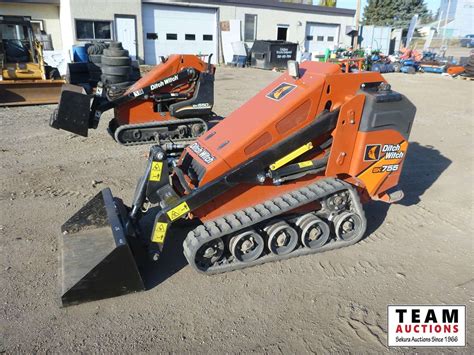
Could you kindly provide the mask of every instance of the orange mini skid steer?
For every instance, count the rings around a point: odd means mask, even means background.
[[[170,146],[181,150],[209,128],[209,121],[215,118],[212,112],[214,101],[214,81],[215,67],[208,63],[193,55],[171,55],[125,91],[113,92],[99,85],[94,95],[86,95],[81,87],[70,85],[65,85],[62,92],[60,104],[51,117],[50,127],[61,129],[86,137],[90,128],[97,128],[101,115],[108,110],[114,109],[114,117],[109,124],[109,131],[116,141],[124,145],[151,144],[160,144],[168,151]]]
[[[372,72],[341,73],[338,64],[304,62],[299,69],[297,62],[289,62],[291,69],[186,148],[174,167],[168,167],[166,152],[158,146],[151,147],[147,168],[137,187],[132,207],[128,208],[107,189],[103,190],[63,226],[62,272],[62,301],[64,305],[114,296],[144,289],[129,243],[132,239],[144,242],[152,260],[157,260],[166,249],[165,241],[180,231],[178,221],[186,219],[197,223],[184,240],[184,255],[193,269],[204,274],[215,274],[298,256],[318,253],[351,245],[363,238],[367,224],[362,204],[372,199],[390,203],[399,200],[404,194],[396,188],[408,145],[408,139],[416,109],[408,99],[391,89],[380,74]],[[138,222],[150,213],[155,220],[151,234],[142,233]],[[147,209],[152,204],[157,208]]]

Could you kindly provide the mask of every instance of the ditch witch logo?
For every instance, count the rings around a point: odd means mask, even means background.
[[[465,346],[465,306],[388,306],[388,346],[409,346],[413,347],[428,346],[446,347],[451,346]]]
[[[382,146],[379,144],[368,144],[365,148],[364,161],[376,161],[380,159],[381,153],[385,153],[384,158],[385,160],[402,159],[404,156],[404,152],[400,150],[401,148],[400,144],[386,144]]]
[[[379,144],[375,144],[371,145],[366,145],[366,147],[364,157],[364,161],[375,161],[379,160],[380,156],[381,145]]]
[[[293,90],[297,87],[296,86],[291,84],[286,83],[282,83],[277,87],[267,94],[266,97],[276,101],[280,101],[282,99],[287,95]]]

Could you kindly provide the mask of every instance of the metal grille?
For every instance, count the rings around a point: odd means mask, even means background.
[[[193,159],[188,170],[192,170],[193,171],[198,185],[202,179],[202,178],[206,171],[204,167],[198,163],[195,159]]]
[[[182,166],[181,167],[182,169],[188,177],[192,180],[193,184],[197,187],[206,171],[207,170],[190,155],[186,154],[183,160]]]

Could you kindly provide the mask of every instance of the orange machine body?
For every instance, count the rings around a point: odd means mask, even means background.
[[[187,68],[193,68],[200,72],[205,72],[209,64],[203,61],[195,55],[170,55],[165,62],[158,65],[127,89],[124,95],[130,94],[138,91],[164,78],[171,77],[177,73]],[[115,108],[115,117],[119,125],[143,123],[170,120],[173,118],[168,111],[161,111],[156,110],[156,105],[153,99],[150,98],[146,100],[132,101]],[[192,94],[192,86],[187,83],[183,85],[179,84],[167,86],[165,90],[157,88],[154,92],[158,94],[169,92],[171,88],[174,93],[188,93]],[[211,70],[216,71],[213,65]]]
[[[465,72],[465,67],[461,66],[453,65],[454,66],[449,66],[446,71],[449,75],[453,76],[461,74],[464,72]]]
[[[397,185],[408,145],[407,141],[416,109],[404,96],[392,90],[379,73],[342,73],[338,64],[306,62],[299,69],[296,62],[289,62],[289,70],[294,76],[284,74],[226,118],[214,125],[186,146],[178,160],[158,144],[151,147],[144,175],[139,179],[131,208],[127,207],[106,188],[100,192],[62,226],[63,245],[68,248],[62,254],[72,256],[62,268],[62,304],[71,304],[124,294],[145,289],[134,257],[147,254],[156,263],[163,254],[167,239],[183,233],[183,228],[172,228],[183,218],[195,220],[185,226],[189,230],[183,241],[183,253],[190,266],[198,272],[210,275],[244,268],[273,261],[322,252],[355,244],[363,238],[367,229],[367,221],[362,204],[372,198],[392,203],[402,195],[392,189]],[[151,233],[139,229],[142,218],[155,218]],[[145,99],[150,90],[141,90],[138,85],[130,94]],[[213,83],[212,73],[207,72],[198,78]],[[134,247],[143,246],[145,250],[134,253],[128,242]],[[194,70],[185,70],[184,74],[194,79]],[[176,117],[176,106],[172,106],[169,111]],[[91,242],[85,249],[81,241]],[[188,101],[171,105],[189,105]],[[206,93],[201,86],[196,92]]]
[[[367,195],[374,199],[388,200],[386,191],[397,185],[403,161],[408,144],[406,138],[412,125],[404,128],[408,132],[401,133],[389,125],[383,126],[384,119],[391,111],[365,118],[363,124],[370,120],[382,122],[382,126],[361,131],[361,121],[365,115],[366,95],[362,90],[367,85],[377,85],[385,82],[381,74],[372,72],[352,73],[341,73],[338,65],[325,63],[306,62],[301,65],[300,72],[301,77],[296,79],[286,73],[265,88],[258,94],[197,140],[197,144],[208,154],[215,159],[206,164],[199,153],[188,147],[185,153],[190,155],[204,167],[205,171],[199,182],[199,186],[205,185],[235,168],[281,141],[290,137],[315,120],[324,111],[339,111],[336,127],[330,133],[323,135],[314,132],[314,139],[310,142],[314,148],[332,136],[331,152],[310,150],[291,159],[291,163],[303,162],[329,154],[327,166],[324,172],[316,175],[309,175],[278,185],[274,184],[267,178],[263,184],[240,184],[193,212],[194,216],[206,221],[259,203],[297,188],[303,187],[325,177],[337,177],[358,187],[362,195]],[[262,166],[262,171],[269,168]],[[370,107],[377,107],[377,103]]]

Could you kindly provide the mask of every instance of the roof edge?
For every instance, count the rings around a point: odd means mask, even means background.
[[[45,4],[60,5],[60,0],[0,0],[0,3],[22,4]]]
[[[331,14],[354,17],[356,11],[352,9],[346,9],[342,8],[313,5],[301,4],[297,3],[281,2],[273,0],[257,0],[259,1],[251,0],[194,0],[190,1],[184,0],[175,0],[172,2],[162,2],[158,0],[142,0],[142,2],[153,3],[159,3],[163,5],[179,5],[179,3],[190,5],[195,4],[221,5],[255,7],[256,8],[269,8],[281,10],[293,11],[320,14]]]

